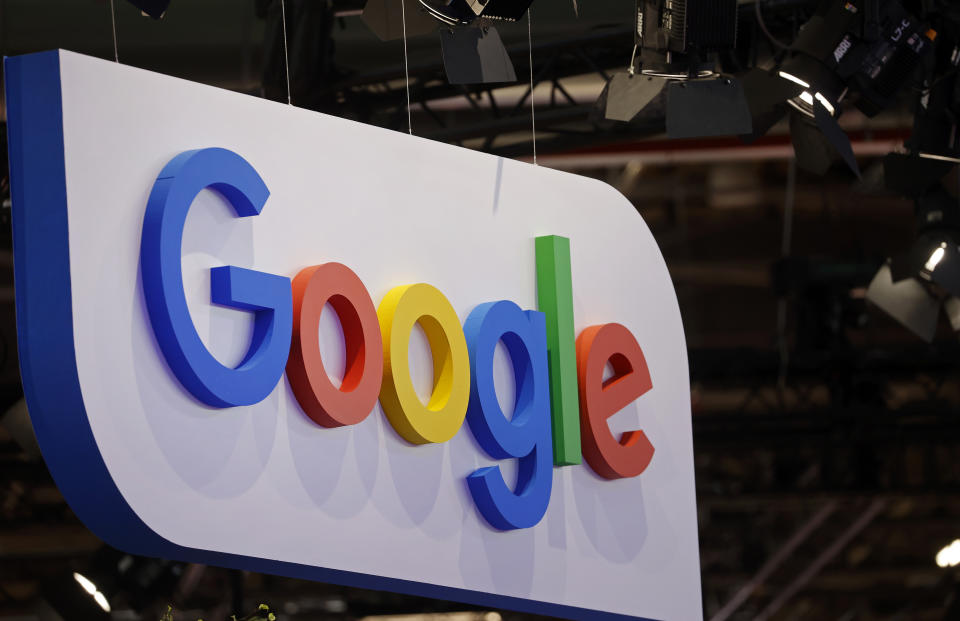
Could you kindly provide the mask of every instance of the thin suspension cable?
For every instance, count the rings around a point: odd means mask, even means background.
[[[766,37],[773,45],[783,50],[789,49],[790,46],[782,42],[771,33],[766,24],[761,9],[761,4],[762,0],[755,0],[754,4],[756,17],[759,26]]]
[[[405,76],[406,84],[406,100],[408,123],[408,133],[412,136],[412,115],[411,108],[410,85],[407,42],[407,29],[405,15],[405,8],[406,0],[400,0],[401,5],[402,25]]]
[[[640,0],[636,0],[635,6],[634,17],[635,26],[634,27],[634,45],[631,54],[630,64],[627,72],[632,76],[636,74],[636,68],[637,52],[641,49],[643,33],[643,7],[640,2]]]
[[[116,24],[115,11],[114,0],[111,0],[110,4],[111,12],[112,29],[113,39],[113,43],[115,55],[115,62],[119,63],[118,50],[118,45]]]
[[[532,134],[533,164],[537,166],[537,144],[534,93],[534,76],[533,67],[532,44],[532,9],[528,8],[527,12],[528,20],[528,45],[529,57],[530,79],[530,92],[531,112]]]
[[[292,105],[292,100],[290,82],[290,74],[287,36],[285,12],[285,0],[281,0],[282,20],[282,27],[284,47],[285,68],[288,105]]]

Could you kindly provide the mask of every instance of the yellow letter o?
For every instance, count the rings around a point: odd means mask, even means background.
[[[380,395],[381,406],[394,429],[405,439],[413,444],[442,443],[454,437],[463,424],[469,400],[471,378],[467,345],[459,319],[451,304],[439,290],[429,284],[415,284],[393,288],[380,303],[377,312],[381,330],[384,353],[383,382]],[[412,330],[418,321],[421,325],[428,339],[432,353],[434,374],[432,394],[427,405],[423,404],[413,385],[409,367],[409,342]]]

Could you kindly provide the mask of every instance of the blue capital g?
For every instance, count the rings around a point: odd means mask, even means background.
[[[204,345],[190,317],[182,281],[181,248],[186,217],[193,200],[203,189],[210,188],[222,195],[232,206],[238,217],[256,216],[260,213],[270,193],[257,171],[240,155],[222,148],[209,148],[183,152],[172,159],[159,174],[149,197],[143,224],[141,244],[141,274],[148,313],[157,341],[170,368],[181,383],[195,398],[210,406],[227,407],[257,404],[271,393],[283,374],[290,347],[292,328],[292,295],[290,279],[281,276],[230,266],[211,269],[211,298],[213,303],[253,312],[255,316],[252,340],[246,356],[236,368],[227,367],[218,361]]]

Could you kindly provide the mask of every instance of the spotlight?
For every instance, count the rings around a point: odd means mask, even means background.
[[[717,75],[715,52],[735,46],[737,26],[737,0],[641,0],[636,17],[636,42],[629,70],[613,75],[598,102],[608,120],[629,122],[637,118],[664,117],[667,135],[672,138],[743,134],[752,131],[749,108],[741,85],[734,77]]]
[[[78,572],[74,572],[73,577],[78,584],[82,587],[84,591],[92,597],[95,602],[104,612],[109,613],[111,612],[111,607],[105,595],[99,591],[96,585],[90,580]]]
[[[935,558],[937,566],[942,568],[953,567],[960,565],[960,539],[956,539],[951,543],[940,550],[937,554]]]
[[[518,21],[528,10],[533,0],[465,0],[476,15],[489,19],[508,21]]]
[[[88,564],[76,571],[63,572],[44,582],[41,587],[43,597],[66,621],[110,619],[111,603],[137,611],[143,611],[155,602],[170,597],[182,575],[183,564],[169,561],[132,556],[105,546],[96,552]]]
[[[955,297],[960,296],[960,252],[957,245],[957,235],[943,232],[939,232],[921,236],[914,244],[910,251],[892,259],[890,267],[892,277],[895,282],[914,277],[938,286],[944,291]]]
[[[527,11],[534,0],[400,0],[367,0],[361,16],[367,25],[383,42],[403,38],[405,19],[407,37],[429,34],[442,24],[441,39],[444,67],[450,84],[504,83],[517,81],[515,70],[499,34],[490,22],[497,21],[518,21]]]
[[[841,155],[851,169],[859,176],[855,161],[845,155],[850,151],[849,140],[836,123],[841,103],[849,97],[864,114],[873,116],[890,105],[900,91],[914,76],[926,57],[933,52],[936,32],[927,28],[897,1],[861,0],[829,2],[804,25],[790,49],[791,55],[783,64],[772,71],[756,68],[745,75],[744,82],[753,120],[753,131],[746,139],[751,140],[763,135],[790,110],[811,120],[823,133],[824,142]],[[832,162],[807,156],[808,161],[813,160],[815,173],[826,169]],[[826,115],[817,112],[822,107]]]
[[[96,584],[85,576],[79,573],[63,573],[51,578],[46,579],[41,586],[41,594],[43,598],[60,616],[65,621],[108,621],[111,617],[111,608],[107,597],[101,592]]]
[[[526,12],[534,0],[418,0],[431,16],[445,24],[452,26],[469,24],[480,17],[487,19],[507,21],[518,21]]]
[[[154,19],[158,20],[164,17],[171,0],[129,0],[129,2],[141,10],[141,13]]]
[[[467,4],[467,0],[419,0],[420,4],[424,7],[428,14],[442,23],[449,26],[466,25],[470,24],[477,18],[478,14]]]
[[[941,55],[929,66],[923,81],[924,88],[918,93],[913,134],[906,142],[908,153],[890,153],[883,159],[883,179],[885,187],[897,194],[914,199],[916,205],[918,236],[910,250],[889,260],[868,288],[867,298],[925,340],[931,341],[936,331],[940,310],[944,311],[954,331],[960,332],[960,211],[956,199],[943,188],[942,180],[960,161],[960,142],[956,130],[956,121],[960,106],[957,73],[960,62],[960,48],[955,48],[951,55]]]
[[[445,72],[450,84],[504,83],[515,82],[517,78],[513,65],[497,31],[490,21],[518,21],[527,11],[534,0],[418,0],[428,13],[447,27],[441,30],[441,41]]]
[[[787,100],[787,104],[794,109],[809,118],[815,118],[815,103],[822,105],[831,116],[836,116],[838,102],[845,93],[845,88],[842,82],[831,73],[825,70],[818,62],[807,56],[800,55],[793,58],[778,72],[778,76],[799,86],[802,90],[796,95]]]
[[[920,233],[909,251],[889,259],[881,268],[868,287],[866,298],[928,343],[935,335],[941,308],[946,313],[954,330],[960,332],[960,234],[960,212],[954,199],[941,186],[917,202]]]

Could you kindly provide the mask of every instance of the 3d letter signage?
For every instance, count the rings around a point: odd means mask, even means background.
[[[60,489],[80,518],[106,542],[132,552],[571,617],[701,618],[687,364],[682,325],[669,275],[652,236],[628,202],[605,184],[64,52],[49,52],[6,60],[19,349],[26,400],[44,456]]]

